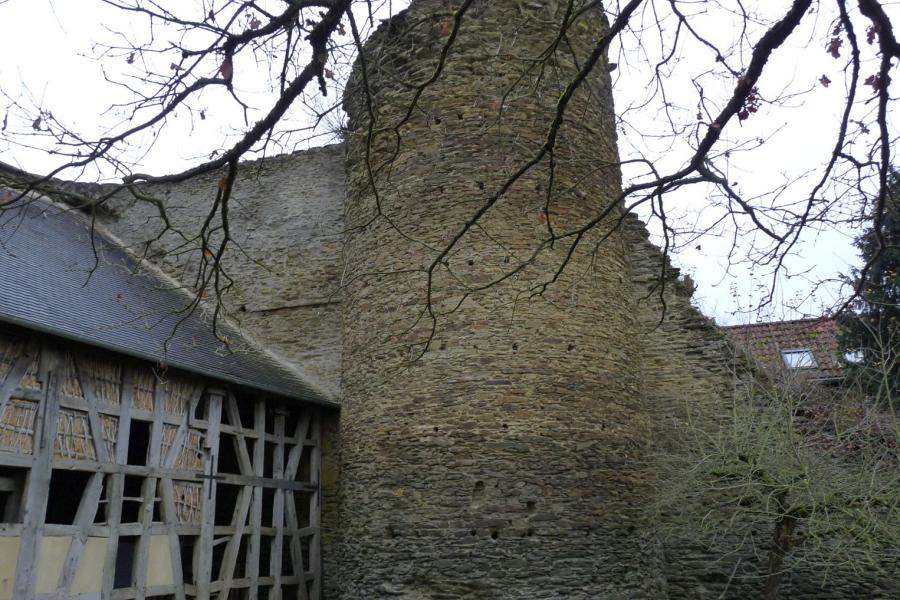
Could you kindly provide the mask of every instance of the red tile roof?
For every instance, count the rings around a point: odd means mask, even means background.
[[[765,366],[775,369],[782,370],[786,368],[782,355],[786,351],[806,349],[812,351],[817,367],[793,369],[792,371],[805,374],[816,380],[837,379],[843,377],[843,368],[837,342],[838,332],[837,325],[833,318],[825,317],[818,318],[721,327],[723,331],[734,344],[748,352]]]

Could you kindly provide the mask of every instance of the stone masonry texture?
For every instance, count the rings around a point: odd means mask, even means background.
[[[339,392],[340,344],[340,305],[339,288],[343,226],[343,147],[336,145],[241,165],[230,204],[230,229],[234,241],[224,258],[224,270],[235,282],[224,298],[229,315],[268,347],[299,366],[310,380],[335,398]],[[166,231],[155,205],[129,197],[114,201],[100,217],[102,222],[135,251],[143,254],[146,241],[155,240],[149,258],[155,259],[166,272],[188,285],[192,283],[201,250],[196,243],[186,244],[182,234],[192,237],[212,207],[220,174],[212,174],[176,184],[151,186],[144,192],[162,201],[174,230]]]
[[[597,4],[577,1],[569,36],[541,70],[531,60],[552,46],[567,3],[559,0],[474,0],[441,76],[423,92],[409,118],[404,118],[416,89],[434,70],[459,1],[414,0],[410,9],[383,25],[365,47],[368,99],[358,63],[344,101],[351,123],[346,143],[241,164],[230,209],[234,245],[224,263],[235,284],[224,299],[230,314],[248,332],[343,405],[324,423],[323,490],[323,554],[326,600],[657,599],[754,598],[761,594],[765,555],[714,557],[694,541],[653,538],[654,457],[665,451],[687,409],[713,418],[728,404],[745,368],[721,333],[690,304],[691,287],[649,240],[645,225],[613,204],[608,218],[584,235],[558,280],[542,288],[565,258],[572,241],[562,240],[531,258],[548,236],[548,221],[562,232],[610,207],[621,189],[610,82],[605,58],[573,98],[554,153],[552,185],[548,158],[521,177],[435,267],[430,285],[426,270],[476,212],[544,142],[557,98],[606,27]],[[165,228],[153,204],[120,197],[99,213],[100,221],[137,252],[156,239],[149,257],[171,275],[190,284],[201,250]],[[784,598],[812,599],[891,598],[899,596],[896,580],[885,573],[835,573],[824,586],[819,573],[800,567],[784,581]],[[209,211],[220,173],[144,190],[163,202],[174,226],[189,232]],[[481,289],[520,265],[515,276]]]
[[[600,9],[578,4],[565,47],[554,52],[549,72],[535,68],[532,58],[554,42],[567,2],[474,2],[441,77],[425,90],[410,118],[394,134],[414,95],[414,85],[434,70],[453,3],[419,0],[368,41],[366,72],[376,123],[371,129],[359,62],[345,101],[350,120],[348,145],[345,266],[343,350],[342,464],[338,590],[341,598],[602,598],[657,597],[664,593],[659,550],[648,540],[640,509],[649,492],[644,456],[652,429],[636,373],[635,319],[628,301],[632,295],[622,234],[611,229],[620,211],[582,238],[560,279],[544,291],[541,287],[565,257],[572,240],[559,241],[511,279],[462,299],[465,292],[492,281],[528,259],[548,235],[541,211],[548,199],[551,224],[564,231],[615,204],[620,187],[614,122],[607,65],[601,63],[573,98],[554,153],[553,189],[548,159],[524,175],[434,269],[430,284],[424,272],[472,215],[544,143],[557,100],[605,28]]]

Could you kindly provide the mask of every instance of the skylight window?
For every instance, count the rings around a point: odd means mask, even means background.
[[[784,363],[787,368],[792,369],[817,368],[817,364],[814,356],[812,352],[809,348],[801,348],[803,349],[785,350],[781,352]]]

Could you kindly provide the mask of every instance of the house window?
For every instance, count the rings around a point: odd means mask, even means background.
[[[811,350],[806,347],[801,349],[787,350],[782,351],[781,353],[785,366],[790,369],[816,368],[817,364],[815,359]]]

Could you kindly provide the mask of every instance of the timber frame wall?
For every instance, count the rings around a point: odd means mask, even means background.
[[[315,407],[223,388],[197,377],[156,374],[151,365],[11,328],[0,329],[0,600],[56,598],[102,599],[319,599],[321,586],[319,517],[320,411]]]

